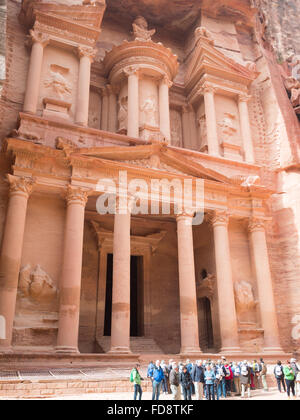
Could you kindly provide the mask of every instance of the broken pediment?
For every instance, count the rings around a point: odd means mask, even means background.
[[[79,158],[91,159],[108,162],[120,163],[125,170],[125,165],[149,169],[158,172],[168,172],[171,174],[175,174],[210,180],[228,184],[231,184],[231,180],[225,176],[213,170],[207,168],[199,163],[192,160],[181,151],[175,149],[169,146],[165,143],[155,143],[147,145],[142,145],[131,147],[124,147],[120,146],[110,147],[82,148],[74,149],[69,155],[70,157]],[[60,148],[63,146],[60,143]]]
[[[253,66],[247,64],[244,66],[238,63],[232,59],[226,56],[215,47],[210,33],[206,29],[201,27],[196,29],[195,34],[195,50],[191,57],[186,74],[185,83],[190,91],[199,81],[204,76],[220,77],[225,80],[231,81],[248,87],[252,81],[256,78],[258,74]]]

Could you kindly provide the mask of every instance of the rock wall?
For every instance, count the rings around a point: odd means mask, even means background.
[[[5,79],[5,63],[6,41],[6,0],[0,0],[0,97],[1,95],[2,87],[4,79]]]

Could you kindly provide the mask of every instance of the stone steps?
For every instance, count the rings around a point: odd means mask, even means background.
[[[133,354],[139,354],[163,354],[162,349],[158,346],[156,342],[153,338],[145,337],[130,337],[130,348]],[[104,353],[107,353],[110,349],[110,342],[111,338],[107,336],[97,338],[97,343]]]

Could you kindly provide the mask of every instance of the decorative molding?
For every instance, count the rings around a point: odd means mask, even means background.
[[[226,226],[227,228],[229,221],[229,215],[227,211],[226,210],[222,210],[220,211],[219,210],[212,212],[209,216],[209,220],[212,226],[215,227],[222,226]]]
[[[259,218],[253,217],[249,219],[248,225],[248,229],[249,233],[258,232],[260,231],[265,232],[265,220]]]
[[[35,43],[39,43],[44,47],[49,44],[50,39],[49,35],[44,33],[37,30],[32,29],[29,31],[30,35],[28,40],[31,44]]]
[[[69,185],[68,185],[67,189],[65,192],[65,197],[68,206],[72,204],[80,204],[85,207],[86,204],[88,200],[89,191],[80,187],[76,187]]]
[[[77,50],[79,58],[86,57],[88,57],[91,61],[91,62],[93,61],[95,57],[97,52],[95,48],[84,46],[79,46]]]

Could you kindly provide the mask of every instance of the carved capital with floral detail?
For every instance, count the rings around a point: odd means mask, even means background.
[[[30,29],[29,34],[27,45],[31,45],[35,43],[39,43],[40,44],[44,47],[49,44],[50,38],[48,35],[33,29]]]
[[[195,36],[196,40],[200,39],[201,38],[206,38],[210,44],[214,45],[214,40],[210,31],[204,27],[203,26],[201,27],[196,28],[195,32]]]
[[[249,233],[251,233],[261,231],[265,232],[265,220],[258,218],[253,217],[249,219],[248,228]]]
[[[206,93],[215,93],[216,91],[216,87],[211,83],[206,82],[201,86],[200,90],[200,94],[204,95]]]
[[[227,211],[225,210],[216,210],[208,215],[208,219],[210,223],[213,227],[224,226],[228,226],[229,220],[229,215]]]
[[[139,76],[139,72],[140,68],[137,66],[129,66],[125,68],[124,69],[123,71],[127,78],[128,77],[134,75]]]
[[[245,93],[241,93],[243,94],[240,94],[238,98],[239,100],[239,102],[247,102],[245,103],[249,102],[250,98],[251,100],[251,96]]]
[[[169,79],[167,75],[163,75],[163,76],[160,81],[162,83],[167,85],[169,89],[173,86],[173,82]]]
[[[34,180],[33,178],[20,177],[9,174],[6,174],[6,179],[9,184],[9,189],[10,195],[14,195],[18,194],[25,195],[27,196],[27,199],[31,193],[33,188]]]
[[[79,46],[77,52],[78,50],[78,54],[79,58],[86,57],[88,57],[92,63],[96,55],[96,51],[95,49],[91,47]]]
[[[67,189],[65,193],[65,197],[68,206],[72,204],[81,204],[84,208],[86,204],[88,199],[89,191],[85,189],[78,187],[68,185]]]

